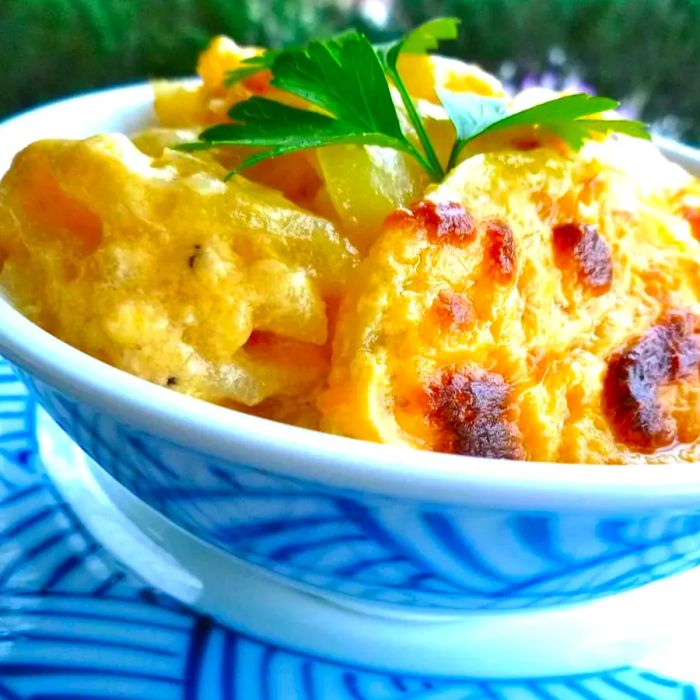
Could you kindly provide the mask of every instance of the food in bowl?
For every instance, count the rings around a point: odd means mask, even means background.
[[[508,150],[476,156],[464,162],[418,204],[390,215],[377,242],[352,278],[338,322],[328,391],[323,396],[325,425],[336,432],[443,451],[539,461],[590,462],[626,461],[635,453],[650,453],[678,442],[693,442],[700,433],[699,332],[700,248],[680,210],[685,177],[661,157],[650,144],[590,143],[574,158],[542,149],[520,152]]]
[[[329,360],[326,306],[339,294],[356,261],[356,253],[329,221],[298,208],[276,191],[242,179],[223,184],[224,169],[168,149],[154,160],[143,153],[125,136],[105,135],[82,141],[40,142],[20,153],[4,183],[2,224],[5,261],[2,277],[4,285],[19,307],[41,326],[88,353],[149,380],[215,402],[254,406],[277,400],[271,411],[283,410],[284,397],[304,398],[326,376]]]
[[[700,182],[660,155],[639,124],[618,119],[605,98],[531,91],[508,98],[495,78],[463,62],[426,54],[454,25],[438,19],[392,45],[374,48],[358,33],[280,53],[241,48],[229,39],[217,38],[199,60],[200,83],[156,83],[155,106],[161,125],[133,136],[101,135],[82,141],[42,141],[20,152],[0,188],[1,283],[18,308],[46,330],[110,364],[179,392],[256,415],[363,439],[475,456],[559,462],[606,463],[665,459],[671,449],[700,439]],[[671,458],[695,459],[694,448],[675,450]]]

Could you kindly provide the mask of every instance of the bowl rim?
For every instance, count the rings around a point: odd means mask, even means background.
[[[291,479],[315,482],[317,486],[434,503],[534,510],[561,508],[590,511],[613,508],[619,511],[700,507],[700,471],[694,463],[667,465],[600,465],[510,461],[435,453],[399,446],[379,444],[297,427],[228,409],[163,388],[97,360],[44,331],[15,310],[7,300],[0,298],[0,351],[7,359],[54,388],[111,415],[135,429],[151,433],[172,443],[226,460],[232,460]],[[11,135],[41,121],[98,108],[152,110],[152,91],[149,82],[93,91],[34,108],[0,123],[0,148]],[[655,138],[661,149],[680,164],[700,171],[700,150],[663,138]]]

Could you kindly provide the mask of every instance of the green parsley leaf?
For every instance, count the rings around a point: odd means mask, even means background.
[[[587,140],[596,134],[616,132],[647,140],[651,137],[645,125],[639,121],[591,119],[584,118],[620,107],[616,100],[582,93],[560,97],[507,116],[503,101],[457,93],[440,89],[439,95],[444,107],[457,131],[457,140],[453,149],[448,169],[454,166],[461,152],[467,144],[482,135],[515,127],[537,127],[561,137],[574,150],[579,150]]]
[[[233,106],[229,113],[232,122],[215,126],[203,131],[198,142],[178,146],[181,150],[194,151],[225,146],[242,145],[262,149],[242,163],[230,176],[258,162],[294,151],[339,144],[375,145],[400,150],[413,156],[434,180],[440,180],[445,174],[416,107],[399,73],[398,64],[401,53],[423,54],[438,48],[440,42],[457,37],[459,19],[442,17],[427,22],[397,41],[375,47],[359,32],[351,31],[326,41],[312,41],[306,47],[272,51],[244,60],[241,66],[227,75],[226,84],[231,85],[261,70],[271,70],[271,85],[306,101],[310,109],[302,109],[261,97],[254,97]],[[650,139],[646,126],[637,121],[599,119],[596,115],[618,107],[619,103],[608,98],[580,94],[561,97],[510,115],[505,100],[437,89],[441,101],[458,135],[447,167],[451,170],[465,147],[481,135],[523,126],[541,129],[557,135],[576,151],[594,135],[613,131],[644,139]],[[422,149],[417,148],[402,130],[389,86],[389,80],[396,86]]]
[[[480,96],[472,93],[459,93],[437,87],[436,91],[444,107],[456,129],[458,139],[465,141],[482,132],[487,128],[508,116],[508,108],[506,100],[502,98],[492,98]]]
[[[255,146],[267,149],[245,160],[232,174],[263,160],[294,151],[337,144],[357,144],[389,147],[409,153],[428,168],[424,158],[403,133],[382,66],[373,47],[362,34],[351,32],[331,40],[311,42],[306,48],[289,50],[279,53],[272,62],[273,86],[302,98],[321,111],[302,109],[257,96],[235,105],[228,113],[233,123],[217,125],[203,132],[198,143],[183,146],[183,150],[198,150],[210,147],[233,145]]]
[[[640,121],[624,120],[585,119],[577,119],[570,122],[555,123],[545,127],[558,135],[575,151],[580,150],[586,141],[591,139],[596,134],[604,134],[614,132],[645,140],[652,140],[646,124]]]
[[[274,49],[270,49],[263,54],[245,59],[241,62],[241,67],[227,72],[224,83],[226,87],[230,87],[250,76],[265,70],[271,69],[275,59],[283,51]]]
[[[439,17],[425,23],[416,28],[400,39],[377,47],[378,52],[391,69],[395,69],[401,52],[412,54],[424,54],[437,49],[441,41],[457,39],[460,20],[453,17]]]
[[[181,146],[181,150],[194,151],[223,146],[249,146],[269,149],[251,156],[228,175],[230,177],[261,161],[295,151],[341,144],[355,144],[374,145],[407,151],[405,140],[372,130],[360,132],[356,123],[336,118],[318,112],[292,107],[266,98],[254,97],[234,106],[229,114],[235,124],[220,124],[205,130],[200,136],[201,141]]]
[[[424,54],[439,47],[440,41],[454,39],[458,36],[459,18],[441,17],[429,21],[421,25],[399,40],[377,47],[377,52],[388,76],[392,80],[400,95],[410,121],[416,132],[434,177],[439,180],[444,176],[444,172],[416,107],[400,75],[398,68],[398,61],[402,52],[414,54]]]
[[[307,48],[288,51],[281,54],[274,60],[272,85],[282,90],[290,92],[327,111],[337,118],[353,124],[361,131],[383,133],[399,140],[405,140],[384,73],[374,50],[368,39],[356,31],[335,39],[311,42]]]

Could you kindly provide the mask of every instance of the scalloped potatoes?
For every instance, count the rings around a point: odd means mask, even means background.
[[[260,164],[227,182],[224,174],[252,153],[242,146],[184,155],[173,147],[193,139],[203,126],[223,121],[230,106],[254,94],[301,104],[271,87],[265,72],[226,89],[224,74],[257,52],[219,37],[200,58],[200,84],[156,84],[156,108],[162,126],[132,136],[104,135],[80,141],[40,141],[20,153],[0,186],[0,282],[22,311],[44,328],[78,348],[144,379],[236,410],[363,439],[473,456],[567,462],[614,463],[663,458],[665,449],[700,438],[700,184],[648,145],[623,137],[590,143],[576,155],[540,138],[507,143],[494,138],[491,152],[465,157],[440,185],[430,187],[424,172],[406,155],[378,147],[340,146],[294,153]],[[498,81],[473,66],[437,57],[404,56],[403,70],[439,156],[445,160],[454,141],[454,129],[437,102],[436,86],[492,97],[504,94]]]
[[[336,332],[330,386],[323,396],[324,428],[361,438],[428,449],[491,457],[572,462],[622,462],[639,453],[695,440],[700,433],[700,244],[676,202],[698,185],[678,167],[669,163],[649,144],[626,141],[617,145],[591,142],[579,155],[566,157],[545,149],[494,152],[469,158],[413,208],[392,214],[371,252],[353,275],[351,287],[344,299]],[[632,352],[648,332],[665,325],[669,312],[685,314],[677,336],[657,343],[650,358],[641,354],[625,376],[615,377],[628,391],[623,395],[606,394],[606,379],[616,352]],[[677,373],[657,367],[675,362],[684,365]],[[653,420],[665,421],[666,433],[653,432]]]
[[[24,150],[17,158],[0,191],[0,247],[3,252],[2,282],[30,319],[78,348],[146,379],[210,401],[255,406],[271,397],[305,396],[324,380],[328,363],[328,307],[335,304],[356,262],[356,253],[330,222],[296,207],[277,192],[241,179],[224,184],[222,167],[168,149],[155,160],[140,152],[125,136],[107,135],[76,142],[41,141]]]

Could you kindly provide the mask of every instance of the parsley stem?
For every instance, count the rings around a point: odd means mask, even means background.
[[[421,163],[431,176],[433,180],[437,182],[443,179],[445,174],[426,131],[423,122],[409,93],[399,74],[397,69],[387,66],[387,69],[392,80],[399,93],[410,120],[416,132],[426,156],[427,157],[419,159]]]
[[[437,178],[431,165],[421,151],[421,150],[416,147],[409,141],[406,146],[402,150],[415,159],[422,168],[436,181],[442,180],[442,172]]]
[[[457,139],[451,151],[447,166],[446,171],[449,172],[455,167],[460,154],[468,141]]]

